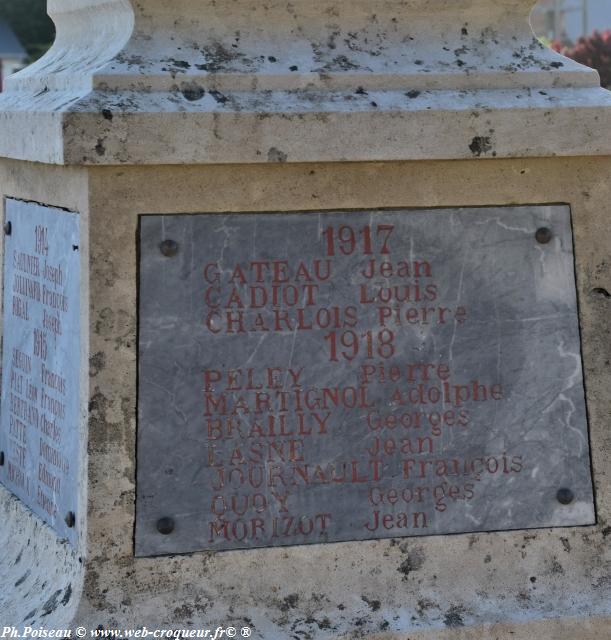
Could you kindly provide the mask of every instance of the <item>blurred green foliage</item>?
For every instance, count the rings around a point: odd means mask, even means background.
[[[41,56],[49,47],[52,43],[54,38],[54,26],[46,11],[46,0],[0,0],[0,18],[9,24],[27,51],[30,57],[30,62]]]

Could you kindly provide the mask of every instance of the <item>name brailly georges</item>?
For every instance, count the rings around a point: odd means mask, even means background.
[[[206,527],[210,543],[289,544],[348,538],[358,530],[383,536],[403,533],[408,529],[428,529],[431,511],[445,512],[448,502],[469,501],[475,496],[474,486],[483,475],[500,476],[522,472],[522,457],[505,453],[467,460],[439,452],[435,441],[445,428],[467,428],[470,419],[465,404],[502,400],[502,387],[473,381],[468,384],[452,384],[450,367],[448,363],[363,366],[357,369],[360,387],[308,388],[303,380],[303,368],[269,367],[265,369],[206,369],[203,373],[205,427],[207,432],[210,499],[210,515]],[[362,419],[363,431],[354,434],[357,449],[329,462],[309,458],[309,442],[334,437],[334,409],[354,410]],[[314,513],[302,506],[313,502],[303,496],[324,486],[324,496],[356,492],[363,507],[360,516],[351,524],[335,519],[333,513]],[[404,398],[395,397],[394,405],[409,404],[411,409],[403,414],[382,416],[368,394],[370,385],[401,388]],[[423,437],[400,439],[400,448],[378,434],[382,431],[421,429]],[[377,436],[372,440],[365,437],[368,433]]]

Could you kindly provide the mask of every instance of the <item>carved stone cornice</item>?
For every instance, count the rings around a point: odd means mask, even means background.
[[[6,82],[7,92],[0,97],[0,154],[8,157],[67,164],[111,164],[265,162],[285,157],[287,161],[391,160],[558,155],[607,154],[611,152],[611,94],[599,88],[598,74],[542,46],[531,31],[527,16],[534,0],[271,0],[265,3],[245,0],[49,0],[49,11],[57,26],[57,40],[45,57]]]

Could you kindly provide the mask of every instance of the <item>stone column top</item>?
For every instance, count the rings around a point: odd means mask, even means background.
[[[68,164],[164,164],[285,161],[447,159],[477,157],[608,154],[611,150],[611,94],[599,88],[599,74],[546,48],[534,36],[527,19],[534,0],[272,0],[266,3],[244,0],[49,0],[49,12],[57,25],[57,41],[41,60],[6,82],[7,91],[0,99],[0,127],[10,127],[11,136],[0,136],[0,153],[9,157]],[[26,113],[48,131],[44,136],[21,136],[18,124]]]
[[[51,54],[16,80],[18,87],[33,81],[62,87],[74,76],[90,78],[93,88],[104,90],[145,90],[173,91],[183,80],[197,81],[204,88],[239,91],[347,89],[357,86],[388,89],[463,89],[532,86],[599,86],[597,74],[558,55],[534,39],[528,20],[532,0],[312,0],[257,2],[253,0],[213,1],[174,0],[170,5],[164,0],[51,0],[48,8],[57,25],[59,39]],[[66,47],[82,46],[81,65],[65,68]]]

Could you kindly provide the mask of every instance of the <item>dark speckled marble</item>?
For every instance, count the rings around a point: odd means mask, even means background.
[[[138,464],[136,554],[149,555],[409,536],[591,524],[595,522],[575,289],[570,213],[567,205],[449,209],[270,214],[142,216],[141,223]],[[570,489],[571,503],[562,505],[556,496],[560,489]]]

